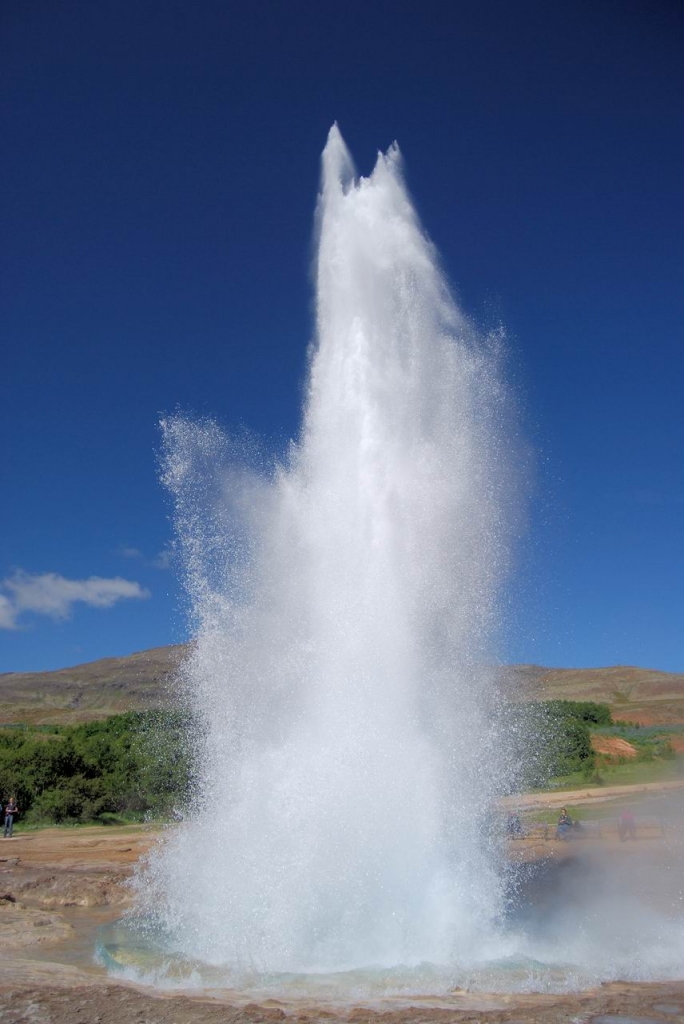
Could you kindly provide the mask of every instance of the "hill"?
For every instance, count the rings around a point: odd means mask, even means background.
[[[105,717],[115,714],[164,706],[170,702],[176,685],[174,681],[186,648],[183,644],[152,649],[123,657],[105,659],[51,672],[0,674],[0,723],[27,722],[34,724],[71,724]],[[503,671],[503,691],[510,699],[528,701],[559,699],[597,701],[609,704],[615,718],[646,724],[684,722],[684,675],[634,667],[619,666],[591,669],[560,669],[529,665],[514,665]]]
[[[667,723],[684,723],[684,674],[664,672],[630,666],[614,666],[601,668],[575,669],[546,668],[531,665],[516,665],[506,669],[506,691],[520,700],[549,700],[560,699],[603,702],[609,705],[615,720],[637,722],[643,725]]]
[[[183,644],[147,650],[122,657],[104,659],[50,672],[0,674],[0,723],[27,722],[33,724],[70,724],[102,718],[128,711],[145,710],[167,705],[173,691],[174,678],[186,649]]]

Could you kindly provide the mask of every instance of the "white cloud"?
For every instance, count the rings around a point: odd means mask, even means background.
[[[117,552],[121,557],[129,559],[138,559],[142,558],[142,552],[137,548],[133,546],[125,544],[121,544],[118,549]]]
[[[120,544],[115,553],[120,557],[132,560],[139,560],[147,567],[166,571],[172,567],[174,558],[174,550],[172,545],[168,544],[152,558],[147,557],[141,549],[127,544]]]
[[[0,629],[16,629],[16,612],[10,600],[0,592]]]
[[[56,620],[69,618],[74,604],[82,603],[92,607],[109,608],[122,599],[147,599],[151,594],[138,583],[118,577],[109,579],[95,576],[82,580],[70,580],[56,573],[30,574],[18,569],[13,575],[0,581],[0,628],[9,629],[17,628],[17,619],[24,612],[45,615]]]
[[[170,569],[173,563],[174,556],[174,552],[172,548],[167,546],[163,549],[151,560],[149,564],[156,569],[165,570]]]

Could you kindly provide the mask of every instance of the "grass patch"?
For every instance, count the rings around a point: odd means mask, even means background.
[[[637,742],[669,735],[680,735],[684,733],[684,724],[678,723],[643,726],[625,723],[617,725],[599,727],[591,730],[599,735],[614,736]]]
[[[553,779],[548,787],[537,791],[541,792],[560,792],[581,789],[601,788],[602,786],[631,785],[668,781],[675,781],[684,777],[684,757],[659,757],[646,755],[617,763],[599,762],[596,767],[597,777],[590,778],[583,772],[576,772]]]
[[[605,785],[624,785],[676,780],[684,777],[684,758],[675,756],[671,758],[654,758],[649,760],[635,759],[619,764],[605,766],[599,769]]]
[[[80,821],[70,820],[57,823],[49,821],[20,822],[15,818],[13,836],[39,833],[46,829],[55,829],[72,831],[99,829],[114,829],[123,831],[130,830],[137,831],[144,827],[151,828],[168,824],[168,816],[162,816],[152,819],[148,816],[128,817],[118,817],[114,820],[106,821],[101,817],[88,821]]]
[[[590,821],[614,817],[618,817],[617,806],[624,802],[618,799],[599,804],[579,805],[566,804],[566,809],[573,820]],[[557,825],[561,809],[555,808],[540,808],[526,812],[521,816],[525,822],[539,822],[551,825]]]

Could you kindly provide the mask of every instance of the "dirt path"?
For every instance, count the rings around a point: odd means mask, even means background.
[[[16,832],[10,840],[0,840],[0,863],[8,857],[19,856],[25,865],[45,865],[48,861],[65,866],[82,866],[96,869],[111,864],[117,866],[134,864],[159,834],[159,829],[133,825],[132,826],[56,827],[24,832]]]
[[[605,802],[623,797],[631,801],[639,797],[684,789],[684,779],[680,780],[625,785],[605,786],[601,787],[517,795],[503,798],[501,802],[503,806],[514,806],[522,810],[531,810],[537,808],[558,808],[568,805],[579,805]]]

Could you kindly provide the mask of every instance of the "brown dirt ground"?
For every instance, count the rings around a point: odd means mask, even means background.
[[[285,1008],[269,1003],[230,1004],[217,999],[189,997],[185,995],[161,996],[124,985],[88,984],[74,978],[68,986],[52,986],[46,978],[41,986],[15,987],[0,1004],[0,1022],[11,1024],[147,1024],[254,1024],[287,1020],[306,1023],[345,1021],[356,1024],[418,1024],[458,1022],[464,1024],[581,1024],[618,1024],[628,1016],[634,1024],[683,1021],[684,1017],[684,984],[642,985],[612,984],[590,992],[564,997],[539,996],[478,1000],[461,999],[448,1006],[421,1005],[418,999],[414,1005],[383,1006],[376,1008],[358,1006],[335,1010],[312,1005]]]
[[[631,800],[649,795],[669,793],[677,794],[684,789],[684,779],[671,781],[623,785],[603,786],[594,788],[573,790],[562,790],[511,796],[501,799],[502,806],[516,808],[527,811],[542,808],[560,808],[567,805],[598,804],[611,801],[621,797]]]

